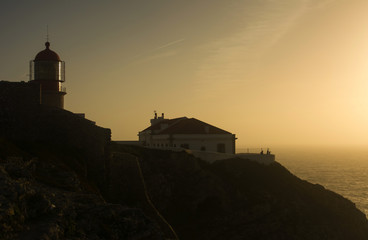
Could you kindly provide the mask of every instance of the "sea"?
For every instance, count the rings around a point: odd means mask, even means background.
[[[269,149],[276,157],[276,161],[288,169],[292,173],[298,177],[313,183],[317,183],[341,195],[355,203],[356,207],[368,216],[368,147],[282,147]],[[237,149],[237,152],[246,152],[245,148]]]

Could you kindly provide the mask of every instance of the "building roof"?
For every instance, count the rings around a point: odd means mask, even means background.
[[[183,118],[169,119],[165,119],[143,130],[143,132],[147,130],[152,130],[151,134],[155,135],[166,134],[232,134],[229,132],[221,129],[204,122],[194,118],[181,117]],[[164,125],[166,127],[161,127]]]
[[[186,117],[180,117],[182,118],[168,119],[164,119],[157,123],[148,127],[141,132],[143,132],[149,130],[153,131],[151,132],[156,132],[161,130],[161,124],[168,124],[166,125],[171,126],[175,123],[183,119],[186,119]]]
[[[59,55],[55,52],[49,49],[50,43],[48,42],[45,43],[46,49],[39,52],[36,56],[34,60],[35,61],[61,61]]]

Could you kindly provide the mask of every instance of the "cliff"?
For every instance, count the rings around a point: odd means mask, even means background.
[[[111,130],[97,126],[90,121],[64,110],[39,105],[31,96],[13,100],[10,93],[27,87],[24,82],[15,85],[0,82],[0,153],[0,239],[209,239],[368,239],[368,223],[365,215],[356,208],[352,202],[322,187],[299,179],[278,163],[263,165],[243,159],[227,159],[210,164],[183,152],[175,152],[120,145],[110,141]]]
[[[119,152],[128,152],[136,156],[140,161],[150,198],[159,211],[168,221],[181,239],[313,239],[368,239],[368,223],[364,214],[358,210],[352,202],[320,185],[316,185],[299,179],[278,163],[267,165],[260,164],[256,162],[242,159],[228,159],[209,164],[184,153],[145,149],[132,146],[116,146]]]

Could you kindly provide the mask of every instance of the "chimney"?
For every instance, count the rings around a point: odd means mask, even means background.
[[[161,117],[159,117],[157,116],[157,112],[155,111],[154,119],[152,119],[150,120],[151,126],[156,124],[162,121],[163,119],[164,121],[164,113],[162,113]]]

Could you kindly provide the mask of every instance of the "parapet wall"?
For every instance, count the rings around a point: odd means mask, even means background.
[[[223,160],[227,159],[236,158],[246,159],[267,165],[273,163],[275,160],[275,155],[271,154],[249,153],[243,153],[233,154],[223,153],[213,152],[203,151],[189,150],[181,149],[183,152],[183,150],[190,154],[194,155],[196,157],[206,161],[212,163],[218,160]],[[169,150],[178,151],[180,150],[177,148],[172,148]]]

